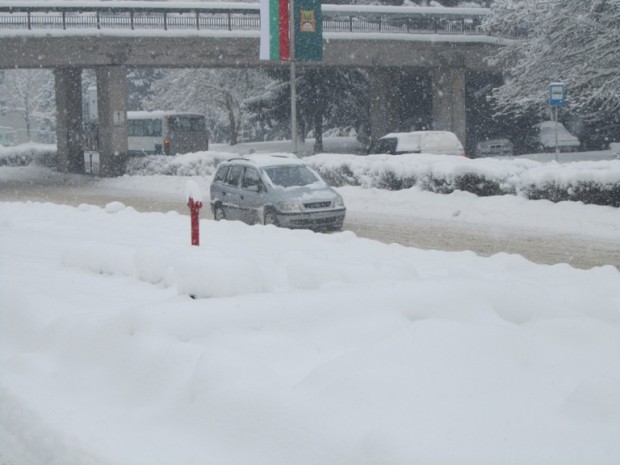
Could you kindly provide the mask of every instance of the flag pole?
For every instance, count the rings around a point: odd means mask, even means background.
[[[291,114],[292,148],[293,154],[298,155],[298,146],[297,113],[296,107],[297,107],[296,75],[295,60],[295,26],[296,22],[295,11],[295,0],[289,0],[290,15],[289,16],[289,36],[290,40],[289,51],[290,75],[291,99]]]

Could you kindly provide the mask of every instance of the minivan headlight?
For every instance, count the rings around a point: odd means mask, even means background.
[[[283,202],[277,205],[280,211],[285,212],[301,212],[301,207],[298,203],[292,202]]]
[[[335,199],[334,203],[334,207],[336,208],[340,208],[344,207],[344,202],[342,197],[339,197]]]

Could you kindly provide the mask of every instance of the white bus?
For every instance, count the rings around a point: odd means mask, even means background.
[[[208,137],[204,115],[169,111],[128,111],[127,116],[128,146],[128,155],[144,155],[161,154],[170,155],[208,150]]]

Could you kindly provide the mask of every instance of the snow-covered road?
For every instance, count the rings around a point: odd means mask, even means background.
[[[456,222],[449,218],[432,217],[422,211],[398,214],[392,210],[387,212],[368,204],[368,199],[347,190],[356,188],[343,188],[345,199],[351,198],[353,202],[347,202],[348,210],[345,228],[361,237],[425,249],[452,251],[470,250],[479,255],[488,256],[503,252],[521,255],[536,263],[547,264],[567,263],[574,267],[587,269],[595,266],[612,265],[620,269],[620,232],[616,239],[601,236],[593,237],[568,229],[564,232],[543,227],[539,228],[515,227],[514,222],[489,224],[475,221]],[[0,185],[0,201],[33,201],[77,205],[85,203],[101,206],[113,201],[120,201],[140,211],[175,211],[188,215],[188,210],[182,200],[183,181],[172,179],[158,190],[147,189],[136,179],[104,180],[87,176],[43,175],[33,173],[3,181]],[[201,218],[212,218],[208,207],[201,211]],[[468,214],[455,207],[451,215],[456,216]],[[435,197],[447,197],[430,193]],[[594,206],[589,208],[607,208]]]

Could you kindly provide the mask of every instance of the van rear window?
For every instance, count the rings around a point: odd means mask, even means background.
[[[375,141],[371,147],[370,152],[372,154],[393,154],[396,152],[397,142],[397,138],[382,138]]]
[[[203,117],[197,116],[171,116],[168,120],[168,126],[171,131],[201,132],[205,131],[205,121]]]

